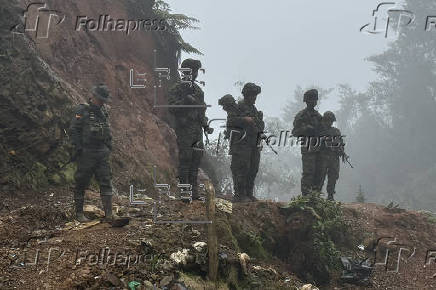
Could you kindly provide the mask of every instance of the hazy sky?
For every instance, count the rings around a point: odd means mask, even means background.
[[[174,13],[182,13],[199,19],[201,30],[187,31],[181,32],[184,39],[203,52],[204,56],[194,56],[201,60],[206,71],[206,75],[200,75],[199,79],[207,82],[204,89],[206,102],[214,107],[208,109],[208,117],[226,117],[217,103],[218,98],[229,92],[236,97],[240,95],[239,89],[233,84],[237,81],[254,82],[262,86],[262,92],[257,101],[257,107],[269,116],[279,116],[287,99],[292,96],[296,85],[307,86],[315,84],[325,87],[333,87],[341,83],[348,83],[355,89],[364,90],[369,82],[376,77],[371,65],[365,58],[384,50],[388,42],[382,35],[370,35],[359,32],[360,27],[372,20],[372,11],[381,2],[372,0],[279,0],[275,1],[241,0],[167,0]],[[334,98],[327,101],[319,110],[335,109],[335,102]]]

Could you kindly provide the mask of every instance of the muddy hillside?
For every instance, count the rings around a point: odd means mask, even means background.
[[[157,165],[157,174],[170,183],[174,178],[177,152],[174,132],[170,127],[166,108],[153,109],[153,104],[166,104],[165,90],[177,77],[177,64],[181,46],[167,28],[167,23],[158,17],[152,9],[153,1],[111,1],[110,6],[107,1],[46,1],[46,6],[39,4],[29,5],[28,1],[10,1],[2,0],[0,26],[1,31],[0,54],[0,172],[0,184],[4,190],[23,187],[42,188],[52,184],[63,184],[71,181],[73,165],[67,164],[70,159],[68,128],[76,105],[87,101],[92,85],[105,81],[113,96],[113,100],[109,107],[114,138],[113,169],[117,173],[114,182],[119,191],[126,191],[130,182],[146,185],[151,184],[151,169]],[[137,29],[131,24],[132,31],[124,31],[122,25],[117,32],[104,31],[112,27],[102,22],[111,20],[132,21],[151,20],[150,25]],[[169,68],[170,80],[162,78],[155,95],[154,85],[159,85],[154,68]],[[38,30],[32,29],[32,24],[39,21]],[[51,17],[41,17],[47,12]],[[44,23],[48,18],[52,22]],[[132,69],[132,81],[129,75]],[[100,25],[97,30],[93,25]],[[100,19],[101,14],[106,20]]]

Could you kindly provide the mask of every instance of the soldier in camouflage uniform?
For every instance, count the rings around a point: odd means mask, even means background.
[[[263,113],[257,110],[255,103],[257,95],[261,93],[261,88],[253,83],[247,83],[243,88],[242,92],[244,99],[238,103],[235,108],[229,101],[228,110],[228,130],[232,131],[230,142],[230,153],[232,156],[231,167],[235,194],[234,201],[254,201],[258,200],[254,196],[254,185],[256,176],[259,168],[261,147],[259,143],[259,136],[263,133],[265,125],[263,119]]]
[[[238,128],[231,128],[229,124],[231,119],[240,115],[240,111],[239,110],[236,102],[232,95],[228,94],[219,99],[218,104],[223,107],[223,110],[226,111],[227,115],[227,120],[226,129],[224,133],[224,138],[227,139],[231,138],[231,135],[232,129],[234,130]],[[231,154],[231,151],[228,153]]]
[[[112,176],[111,169],[109,162],[109,156],[112,149],[112,138],[108,113],[104,105],[111,97],[107,88],[104,84],[99,84],[93,88],[93,93],[88,104],[80,104],[76,110],[75,117],[72,122],[71,131],[71,139],[74,150],[73,154],[73,158],[77,163],[77,170],[75,174],[75,178],[76,184],[74,194],[76,219],[81,222],[85,222],[89,220],[83,215],[84,194],[85,190],[89,185],[93,174],[95,176],[100,188],[100,192],[105,214],[105,220],[108,221],[112,219],[112,184],[111,180]]]
[[[298,137],[301,143],[302,165],[301,191],[303,195],[307,195],[313,190],[318,190],[319,174],[319,165],[320,157],[318,140],[322,116],[315,108],[318,100],[318,91],[315,89],[307,91],[304,95],[304,102],[306,102],[307,107],[298,113],[294,119],[292,132],[293,136]]]
[[[204,152],[203,135],[203,130],[208,134],[212,134],[213,129],[208,127],[208,120],[205,115],[206,107],[204,100],[204,94],[201,88],[195,82],[202,64],[199,60],[187,59],[182,62],[181,67],[191,69],[191,73],[183,72],[182,81],[174,85],[168,92],[168,104],[180,106],[178,107],[170,107],[169,111],[174,115],[176,121],[175,128],[179,153],[179,165],[178,169],[179,181],[182,184],[190,184],[192,187],[192,200],[199,199],[197,184],[197,179],[200,163]]]
[[[319,183],[318,187],[321,191],[326,177],[328,177],[327,188],[328,200],[334,200],[335,188],[336,182],[339,177],[340,162],[338,157],[344,158],[345,154],[344,149],[344,145],[340,130],[331,126],[336,120],[335,114],[327,110],[322,117],[322,128],[320,134],[320,167]]]

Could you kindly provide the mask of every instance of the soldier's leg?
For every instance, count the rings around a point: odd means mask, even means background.
[[[339,177],[339,170],[340,166],[339,157],[335,156],[331,156],[329,159],[328,166],[328,178],[327,187],[328,199],[330,200],[334,200],[335,188],[337,180]]]
[[[204,145],[202,141],[195,142],[196,146],[193,147],[191,165],[189,177],[189,182],[192,186],[192,197],[193,199],[197,199],[199,198],[198,189],[197,178],[198,180],[198,173],[201,161],[204,154]]]
[[[235,201],[239,201],[246,196],[247,186],[247,173],[249,168],[247,166],[249,162],[246,161],[248,156],[247,152],[238,151],[232,153],[231,168],[233,178]]]
[[[255,179],[258,172],[260,161],[260,152],[257,148],[257,147],[252,150],[250,158],[250,166],[248,182],[247,189],[247,194],[252,200],[256,200],[254,196],[254,191]]]
[[[98,162],[95,171],[95,176],[100,188],[100,194],[105,214],[105,219],[108,220],[112,219],[112,174],[111,167],[109,161],[109,152],[98,152]]]
[[[189,184],[189,175],[190,165],[192,158],[192,138],[189,133],[189,131],[185,128],[176,128],[177,142],[179,154],[178,163],[178,176],[180,184]]]
[[[317,189],[318,191],[322,191],[323,185],[324,187],[325,180],[327,173],[327,169],[328,161],[326,157],[326,155],[321,153],[318,160],[319,160],[318,165],[318,170],[316,174],[317,182]]]
[[[86,151],[85,151],[78,157],[77,164],[77,169],[74,176],[75,182],[74,198],[75,204],[75,209],[76,219],[81,222],[90,221],[84,216],[83,211],[84,199],[85,189],[89,186],[91,178],[92,178],[95,166],[95,159],[93,155]]]
[[[314,181],[316,169],[317,154],[310,152],[312,153],[302,153],[302,168],[301,189],[302,195],[306,195],[309,194],[314,187],[315,179]]]

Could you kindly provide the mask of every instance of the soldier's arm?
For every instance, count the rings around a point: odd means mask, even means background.
[[[79,105],[72,120],[70,130],[71,139],[71,143],[74,147],[76,151],[78,151],[82,149],[82,131],[84,119],[86,118],[86,114],[85,105]]]
[[[302,136],[306,136],[306,130],[305,125],[301,117],[301,115],[302,114],[298,113],[295,118],[293,124],[292,135],[296,137]]]
[[[335,144],[337,147],[338,154],[341,156],[345,156],[346,155],[344,147],[345,147],[345,145],[344,141],[342,137],[342,135],[339,129],[335,128],[334,129],[334,135],[335,141],[334,139]]]
[[[112,132],[109,120],[109,117],[108,120],[108,139],[106,141],[106,145],[108,148],[108,149],[112,151],[113,143],[112,144],[113,140]]]
[[[181,84],[176,84],[168,90],[168,104],[171,105],[183,105],[184,103],[182,92],[180,85]]]
[[[261,111],[258,112],[258,117],[256,121],[256,125],[257,125],[259,131],[262,132],[265,130],[265,123],[263,119],[263,112]]]

